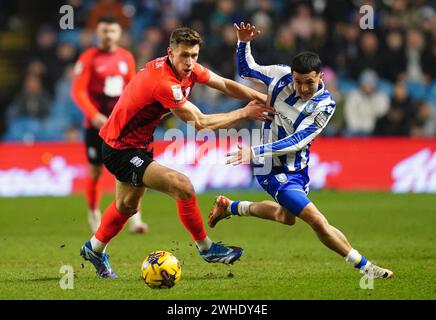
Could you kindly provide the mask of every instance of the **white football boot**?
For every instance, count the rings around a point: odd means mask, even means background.
[[[366,265],[360,271],[360,272],[365,274],[368,278],[373,279],[378,279],[376,278],[385,279],[392,278],[394,277],[394,273],[390,270],[388,269],[382,268],[368,261]]]
[[[130,217],[129,220],[129,225],[128,229],[130,233],[144,234],[148,233],[149,229],[148,224],[147,224],[142,221],[140,212],[137,212],[137,213]]]

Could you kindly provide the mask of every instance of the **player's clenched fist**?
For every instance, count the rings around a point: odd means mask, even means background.
[[[259,102],[255,100],[254,100],[249,103],[243,108],[244,113],[244,118],[246,118],[252,120],[256,120],[265,121],[270,120],[271,122],[274,118],[270,115],[275,113],[275,110],[271,107]]]

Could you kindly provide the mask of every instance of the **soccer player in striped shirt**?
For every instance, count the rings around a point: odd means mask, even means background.
[[[323,244],[340,255],[353,266],[372,278],[392,278],[393,272],[373,264],[352,247],[342,232],[328,223],[327,219],[307,197],[309,180],[308,169],[311,143],[327,124],[335,109],[335,102],[322,81],[321,62],[317,54],[310,52],[303,52],[294,57],[291,63],[291,67],[282,65],[263,66],[257,65],[251,54],[250,42],[260,34],[253,25],[241,23],[235,26],[238,38],[237,56],[239,73],[243,77],[251,80],[264,82],[268,90],[268,98],[267,103],[275,109],[274,121],[266,121],[262,126],[263,140],[261,145],[250,147],[238,147],[238,151],[228,154],[227,163],[235,165],[243,163],[252,163],[254,170],[261,164],[270,161],[272,168],[266,172],[254,174],[260,185],[275,201],[250,202],[246,201],[233,201],[222,195],[218,196],[208,218],[208,224],[212,228],[222,219],[234,216],[252,216],[275,221],[289,225],[295,224],[297,217],[309,224]]]

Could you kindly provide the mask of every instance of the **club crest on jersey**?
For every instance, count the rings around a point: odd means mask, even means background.
[[[177,101],[181,101],[183,99],[183,95],[182,90],[180,85],[172,85],[171,87],[174,99]]]
[[[313,101],[309,101],[306,105],[303,111],[306,114],[310,114],[316,109],[317,103]]]
[[[118,64],[119,72],[122,74],[127,74],[128,72],[128,66],[126,62],[124,61],[120,61]]]

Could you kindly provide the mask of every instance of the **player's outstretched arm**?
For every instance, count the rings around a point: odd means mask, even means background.
[[[279,156],[301,150],[308,144],[316,138],[325,127],[332,116],[334,111],[334,105],[321,108],[328,110],[317,112],[303,120],[294,133],[280,140],[275,141],[271,143],[250,147],[244,147],[238,144],[238,150],[227,154],[226,164],[238,165],[242,163],[249,163],[260,157],[264,157]]]
[[[222,92],[226,95],[235,98],[245,100],[256,100],[264,104],[266,103],[267,97],[266,95],[259,92],[241,84],[237,82],[220,76],[210,71],[210,80],[205,84]]]
[[[250,41],[251,41],[260,35],[261,31],[256,31],[256,27],[253,25],[241,23],[240,25],[234,24],[234,28],[238,37],[237,52],[237,69],[238,73],[242,78],[263,83],[268,87],[274,79],[274,70],[277,71],[278,66],[262,66],[257,64],[251,53]],[[286,74],[291,70],[286,70]]]
[[[234,110],[230,112],[217,114],[203,114],[195,105],[188,101],[183,106],[176,108],[170,108],[171,112],[181,119],[189,124],[193,124],[197,130],[206,129],[212,130],[229,128],[237,122],[244,119],[257,120],[264,121],[273,119],[268,113],[274,113],[274,109],[264,104],[257,101],[252,101],[242,108]]]

